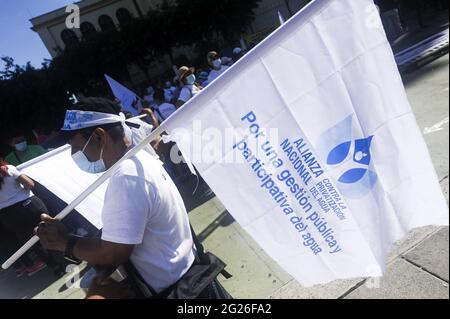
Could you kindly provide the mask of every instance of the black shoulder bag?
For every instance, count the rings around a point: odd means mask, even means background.
[[[205,253],[203,245],[200,243],[191,226],[191,231],[194,243],[196,247],[197,253],[196,259],[191,267],[185,275],[177,282],[162,292],[158,293],[149,285],[145,281],[130,261],[124,265],[129,277],[134,290],[139,298],[150,299],[189,299],[204,298],[205,292],[210,286],[216,293],[212,294],[218,298],[232,298],[217,281],[216,278],[221,273],[227,280],[232,276],[225,270],[226,264],[216,256],[209,252]]]

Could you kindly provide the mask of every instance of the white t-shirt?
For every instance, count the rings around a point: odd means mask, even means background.
[[[218,70],[212,69],[210,73],[209,72],[208,81],[207,79],[208,84],[212,83],[213,81],[229,68],[229,66],[222,65],[220,70]]]
[[[169,103],[172,102],[173,96],[174,98],[174,94],[176,90],[176,88],[175,87],[171,87],[169,88],[165,88],[164,91],[165,101]]]
[[[149,124],[138,118],[132,118],[127,120],[127,122],[129,122],[140,125],[140,127],[138,128],[131,128],[132,135],[131,137],[132,141],[131,141],[134,146],[138,145],[143,140],[150,135],[153,130],[153,126]],[[158,159],[159,159],[159,157],[156,153],[152,146],[149,144],[143,149],[146,151],[152,156]]]
[[[150,103],[150,104],[154,102],[154,99],[153,95],[145,95],[144,98],[144,100]]]
[[[23,186],[16,181],[14,177],[10,176],[7,176],[3,178],[4,182],[1,186],[0,193],[0,209],[2,209],[23,201],[33,196],[32,192],[30,190],[26,190]],[[14,168],[13,166],[7,165],[8,169]]]
[[[182,89],[179,96],[178,100],[180,100],[184,102],[187,102],[193,97],[201,91],[196,85],[185,85]]]
[[[164,122],[166,119],[170,117],[170,115],[176,111],[176,106],[170,103],[164,103],[155,107],[159,112],[156,111],[154,112],[157,118],[160,123]],[[161,117],[159,113],[161,113],[162,117],[161,119]]]
[[[130,259],[138,271],[144,279],[156,292],[160,292],[178,281],[189,269],[194,261],[194,253],[193,242],[187,213],[181,196],[175,185],[159,161],[153,158],[143,151],[123,162],[114,173],[109,182],[105,196],[102,214],[103,228],[102,239],[109,242],[132,245],[136,245]]]

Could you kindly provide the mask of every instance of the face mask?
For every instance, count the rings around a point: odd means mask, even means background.
[[[82,151],[79,151],[72,155],[72,158],[79,168],[87,173],[96,174],[106,171],[106,167],[104,162],[102,158],[103,152],[103,148],[102,148],[99,160],[94,162],[90,162],[84,153],[84,152],[92,137],[92,134],[91,136],[85,145]]]
[[[222,63],[221,59],[216,59],[218,60],[214,60],[213,63],[213,67],[217,69],[219,69],[221,67]]]
[[[27,142],[25,141],[17,144],[15,144],[15,148],[17,151],[24,152],[27,148]]]
[[[187,84],[189,85],[193,85],[195,83],[196,79],[195,75],[193,74],[190,75],[185,78],[187,79],[185,79]]]

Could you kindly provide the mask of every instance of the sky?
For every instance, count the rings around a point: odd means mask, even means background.
[[[30,61],[33,66],[40,67],[44,58],[50,59],[51,57],[41,40],[38,34],[30,29],[32,25],[29,21],[31,18],[67,5],[76,1],[66,0],[0,0],[0,57],[9,56],[14,58],[16,64],[23,65]],[[3,69],[3,65],[0,65],[0,69]]]

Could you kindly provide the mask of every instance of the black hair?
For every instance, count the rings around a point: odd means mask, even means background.
[[[15,130],[15,131],[8,135],[8,138],[7,136],[6,140],[8,144],[15,138],[20,137],[25,137],[25,133],[21,130]]]
[[[97,128],[101,128],[105,130],[110,136],[111,138],[114,142],[118,142],[122,140],[124,136],[124,130],[121,124],[122,123],[111,123],[113,124],[101,125],[103,126],[92,127],[84,129],[77,131],[77,133],[80,133],[86,140],[89,139],[94,132]]]
[[[91,112],[96,112],[112,114],[118,115],[121,111],[121,107],[119,103],[110,100],[105,98],[93,97],[87,97],[83,98],[80,98],[78,102],[72,106],[72,110],[77,110]]]

